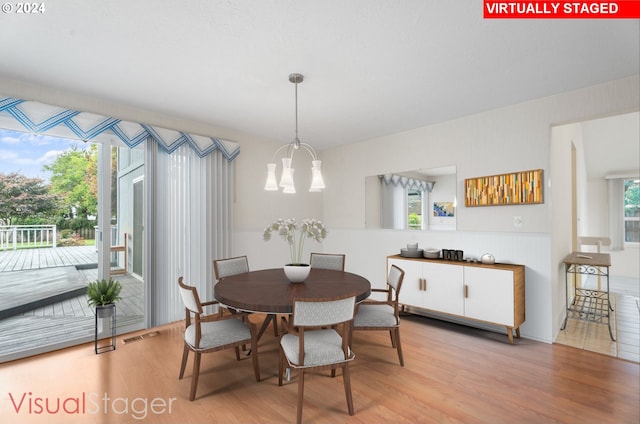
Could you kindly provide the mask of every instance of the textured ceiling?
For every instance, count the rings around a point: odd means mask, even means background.
[[[38,15],[0,14],[0,76],[15,79],[246,132],[285,142],[292,140],[294,129],[294,88],[287,76],[294,71],[304,74],[305,80],[299,87],[299,135],[302,140],[321,149],[368,139],[640,73],[640,20],[483,20],[481,0],[412,0],[326,0],[191,0],[187,2],[162,0],[114,0],[99,2],[80,0],[45,1],[46,11]]]

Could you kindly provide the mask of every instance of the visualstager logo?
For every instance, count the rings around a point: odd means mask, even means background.
[[[151,415],[171,414],[175,398],[137,398],[118,397],[112,398],[105,392],[102,396],[95,392],[83,392],[77,396],[65,397],[57,397],[39,396],[31,392],[17,393],[8,393],[10,402],[13,410],[17,415],[25,414],[44,415],[92,415],[103,414],[128,415],[135,420],[142,420]]]

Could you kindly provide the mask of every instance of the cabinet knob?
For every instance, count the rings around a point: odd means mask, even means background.
[[[467,298],[468,296],[468,285],[464,285],[464,297]]]

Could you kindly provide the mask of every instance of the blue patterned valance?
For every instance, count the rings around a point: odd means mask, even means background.
[[[140,123],[132,122],[85,112],[76,111],[32,101],[28,101],[0,95],[0,128],[37,133],[44,133],[48,135],[66,138],[79,139],[85,141],[99,141],[107,136],[115,136],[129,147],[134,147],[151,136],[163,149],[171,153],[186,142],[201,158],[218,149],[230,162],[240,154],[240,147],[238,143],[221,139],[176,131]]]
[[[396,186],[400,186],[404,188],[423,191],[431,192],[436,182],[421,180],[417,179],[399,175],[395,174],[385,174],[379,176],[385,184],[390,184]]]

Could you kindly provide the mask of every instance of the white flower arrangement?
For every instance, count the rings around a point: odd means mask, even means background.
[[[311,238],[320,243],[326,236],[327,232],[321,221],[314,219],[304,219],[300,227],[298,236],[296,238],[296,233],[299,229],[295,219],[290,218],[288,219],[278,219],[266,227],[262,238],[266,241],[270,241],[272,232],[276,232],[289,244],[291,259],[291,264],[301,264],[304,242],[306,238]]]

